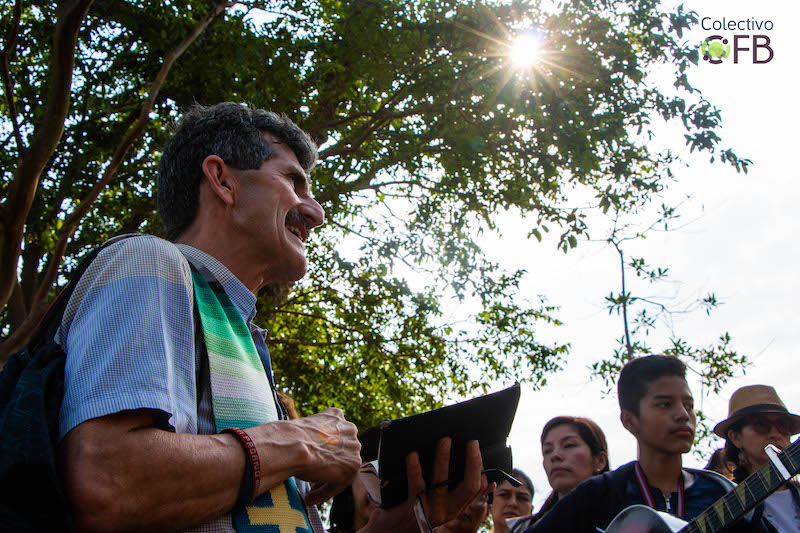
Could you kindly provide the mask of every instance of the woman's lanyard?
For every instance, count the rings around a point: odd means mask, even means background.
[[[641,492],[646,504],[651,508],[656,509],[655,501],[652,495],[645,475],[637,461],[635,464],[635,477],[638,483]],[[684,520],[685,516],[684,491],[684,479],[682,471],[681,473],[678,486],[677,513],[672,513],[670,506],[670,498],[665,495],[666,508],[667,512],[671,513]]]

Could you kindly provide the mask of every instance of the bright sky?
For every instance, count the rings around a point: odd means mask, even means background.
[[[713,291],[723,304],[708,317],[701,312],[675,323],[675,332],[695,347],[710,345],[724,330],[732,334],[732,348],[752,359],[746,375],[733,379],[719,395],[703,399],[698,385],[693,383],[696,405],[710,417],[712,424],[726,418],[728,397],[740,386],[759,383],[773,385],[791,411],[800,413],[800,389],[793,364],[800,349],[800,286],[796,274],[800,253],[795,234],[800,230],[796,206],[800,205],[800,172],[792,157],[800,152],[796,130],[800,124],[798,59],[795,41],[796,25],[800,25],[800,3],[777,0],[766,0],[757,4],[743,0],[686,0],[684,7],[711,21],[748,20],[773,23],[769,31],[708,31],[696,26],[683,38],[698,46],[707,37],[718,33],[732,40],[732,35],[759,33],[769,36],[775,56],[768,64],[752,65],[750,52],[742,52],[737,65],[729,58],[716,66],[703,61],[690,72],[690,80],[723,114],[722,145],[753,161],[748,174],[738,174],[728,165],[709,163],[707,155],[691,156],[683,150],[683,137],[678,127],[665,130],[654,142],[681,151],[689,166],[675,166],[678,182],[671,188],[670,197],[693,196],[685,211],[688,227],[668,233],[653,233],[626,251],[647,259],[650,265],[669,267],[674,284],[664,287],[680,300],[691,300]],[[603,397],[603,383],[589,380],[589,364],[611,354],[622,331],[620,318],[608,315],[603,298],[619,286],[619,261],[612,249],[600,243],[582,242],[566,255],[557,250],[554,239],[540,243],[525,240],[529,226],[510,216],[498,235],[487,238],[484,244],[488,257],[496,258],[509,269],[527,269],[522,293],[534,301],[539,293],[561,308],[557,315],[566,325],[544,332],[543,341],[570,343],[572,347],[563,371],[548,377],[548,386],[539,392],[523,385],[522,398],[509,440],[517,466],[530,475],[536,487],[535,508],[539,507],[550,491],[541,463],[539,437],[545,421],[563,414],[592,417],[603,429],[609,442],[611,467],[615,468],[636,458],[636,440],[622,428],[616,396]],[[685,465],[702,468],[706,460],[687,453]],[[654,339],[649,345],[655,352],[667,346]],[[496,384],[495,390],[511,383]]]
[[[800,389],[794,366],[800,346],[800,284],[796,276],[800,249],[797,243],[800,173],[793,157],[798,154],[798,64],[796,45],[800,3],[772,0],[756,3],[739,0],[688,0],[684,7],[712,20],[752,19],[774,23],[771,31],[752,32],[708,31],[696,27],[685,39],[698,43],[715,32],[724,35],[761,33],[769,36],[775,55],[770,64],[752,65],[747,51],[735,65],[730,58],[718,66],[701,61],[689,78],[723,113],[722,143],[754,162],[747,176],[721,164],[708,164],[708,156],[689,158],[690,168],[677,168],[679,182],[672,191],[695,196],[689,210],[700,218],[680,232],[654,234],[634,250],[653,264],[669,267],[681,298],[696,297],[712,289],[725,304],[709,317],[702,313],[675,325],[677,333],[696,345],[711,344],[722,330],[731,332],[734,349],[749,356],[754,363],[743,377],[736,378],[717,396],[701,401],[695,386],[696,400],[715,423],[726,417],[729,394],[742,385],[761,383],[773,385],[792,412],[800,412]],[[548,295],[550,302],[561,306],[560,316],[566,325],[553,332],[553,338],[573,345],[564,371],[550,378],[546,389],[537,392],[525,387],[510,439],[516,465],[531,475],[536,486],[536,508],[550,492],[541,464],[539,437],[543,424],[554,415],[567,414],[587,416],[598,422],[608,437],[612,468],[636,458],[635,440],[620,426],[616,397],[602,398],[602,383],[589,382],[587,365],[612,351],[621,332],[620,319],[607,315],[602,298],[618,285],[618,259],[602,244],[584,243],[566,255],[546,245],[519,246],[526,230],[516,223],[504,230],[495,253],[509,267],[529,270],[523,293]],[[689,466],[701,466],[706,462],[689,455],[684,462]],[[682,139],[672,137],[671,147],[680,147]]]

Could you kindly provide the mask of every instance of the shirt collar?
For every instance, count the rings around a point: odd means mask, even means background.
[[[256,296],[237,278],[231,273],[229,269],[214,257],[206,252],[184,244],[175,244],[189,261],[199,263],[211,272],[216,279],[221,285],[241,316],[250,324],[256,315]]]

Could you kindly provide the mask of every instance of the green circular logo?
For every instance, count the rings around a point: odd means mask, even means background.
[[[725,55],[725,50],[721,42],[715,41],[708,45],[707,49],[708,53],[711,57],[717,58],[721,57]]]
[[[722,36],[714,35],[708,38],[701,43],[700,51],[704,60],[717,65],[730,56],[730,45],[727,39]]]

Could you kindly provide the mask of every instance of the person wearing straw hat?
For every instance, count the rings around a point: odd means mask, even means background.
[[[736,390],[730,398],[728,418],[714,426],[714,433],[726,440],[725,449],[726,460],[734,465],[734,481],[740,482],[770,461],[764,450],[769,443],[783,450],[790,444],[790,437],[800,432],[800,416],[789,412],[773,387],[765,385],[749,385]],[[764,503],[756,508],[756,516],[762,513],[767,522],[781,533],[793,531],[800,532],[800,491],[795,481],[791,481],[782,488],[766,499]]]

